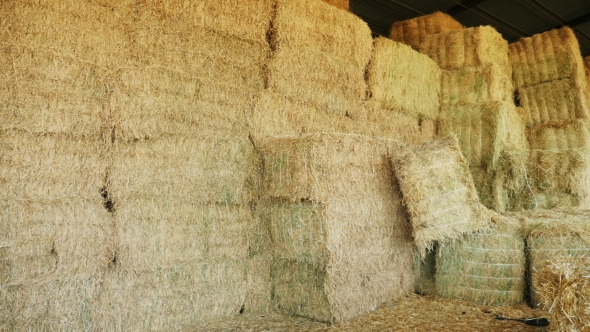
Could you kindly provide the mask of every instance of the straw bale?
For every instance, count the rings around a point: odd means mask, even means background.
[[[437,257],[436,276],[436,289],[439,296],[468,301],[486,305],[511,305],[519,304],[524,301],[525,285],[525,245],[519,220],[506,217],[495,213],[493,217],[494,224],[488,231],[477,234],[467,236],[448,245],[440,247]]]
[[[297,99],[318,108],[325,109],[331,113],[335,113],[343,115],[349,110],[359,106],[365,97],[366,87],[364,76],[365,65],[359,66],[347,60],[311,47],[280,47],[273,55],[268,64],[267,71],[268,87],[272,91],[293,99]]]
[[[106,168],[106,144],[100,140],[88,138],[74,138],[61,135],[45,135],[31,134],[14,131],[0,131],[0,182],[3,188],[0,194],[0,198],[9,199],[60,199],[79,198],[93,200],[99,197],[101,191],[105,184]]]
[[[425,36],[424,41],[420,44],[419,51],[429,56],[443,69],[460,69],[466,67],[483,67],[487,65],[495,64],[503,68],[509,68],[508,49],[508,44],[498,32],[491,26],[481,26],[479,27],[469,28]]]
[[[508,193],[501,180],[498,171],[489,171],[481,167],[469,167],[479,199],[482,204],[489,209],[501,212],[505,211],[508,199]]]
[[[257,156],[253,146],[247,137],[239,137],[223,139],[200,137],[169,137],[159,139],[115,144],[112,165],[109,171],[109,192],[115,201],[135,197],[164,197],[186,202],[206,204],[210,203],[241,204],[253,199],[257,189],[259,165]]]
[[[271,40],[272,45],[280,52],[290,52],[295,57],[305,56],[305,49],[313,49],[319,53],[325,53],[325,57],[329,59],[339,59],[339,62],[347,63],[352,68],[363,71],[371,56],[372,44],[371,32],[368,26],[363,20],[351,13],[341,10],[322,1],[314,0],[276,0],[276,15],[273,21]]]
[[[423,119],[420,123],[420,138],[421,136],[420,142],[422,143],[426,142],[433,141],[438,134],[438,120],[430,119]]]
[[[418,17],[403,21],[394,22],[391,28],[389,38],[395,41],[401,42],[411,46],[414,50],[419,50],[421,44],[428,35],[444,33],[446,32],[463,29],[463,25],[446,13],[436,12],[435,13]]]
[[[590,258],[585,257],[581,258],[564,258],[547,261],[538,272],[538,277],[534,286],[537,290],[541,301],[540,305],[551,314],[550,327],[550,331],[587,331],[590,327],[590,287],[588,277],[590,274]]]
[[[122,269],[142,271],[188,264],[195,260],[209,258],[213,259],[236,258],[245,258],[248,254],[250,228],[252,217],[249,206],[207,205],[184,202],[156,196],[152,198],[143,198],[123,199],[116,202],[114,213],[117,238],[117,262]]]
[[[269,314],[271,310],[272,284],[271,286],[270,269],[272,260],[272,256],[269,254],[252,255],[248,259],[247,292],[244,307],[245,308],[244,312],[252,314],[264,315]]]
[[[554,121],[565,121],[579,119],[586,119],[590,117],[588,102],[586,95],[587,91],[586,82],[575,79],[567,79],[557,80],[519,89],[519,96],[521,105],[524,111],[524,118],[528,128]]]
[[[350,11],[350,9],[349,0],[323,0],[323,1],[336,7],[342,9]]]
[[[513,90],[511,74],[508,67],[505,67],[495,64],[490,65],[449,70],[442,70],[441,83],[441,104],[455,104],[482,103],[495,101],[504,102],[512,102],[513,98]]]
[[[416,247],[414,255],[414,263],[415,293],[422,295],[428,295],[426,296],[436,295],[435,277],[436,273],[436,246],[431,250],[427,251],[424,257],[421,256],[419,251]]]
[[[386,38],[380,37],[374,40],[373,53],[372,58],[367,70],[367,83],[371,99],[381,103],[384,108],[394,109],[408,114],[416,118],[422,118],[435,119],[438,115],[441,80],[441,71],[436,63],[426,56],[415,51],[409,47],[400,43],[394,42]]]
[[[166,268],[160,268],[140,273],[115,269],[106,274],[100,301],[99,317],[94,325],[97,330],[106,331],[129,331],[134,330],[153,331],[192,330],[194,326],[207,320],[237,315],[244,306],[247,286],[245,259],[216,260],[195,260],[192,264]]]
[[[516,42],[509,45],[509,50],[510,60],[512,67],[514,82],[517,89],[552,81],[568,78],[584,79],[584,69],[578,41],[573,30],[568,27],[562,27],[534,35],[531,37],[523,38]]]
[[[2,200],[0,204],[0,285],[9,285],[27,282],[33,280],[41,281],[74,276],[90,277],[98,274],[106,268],[114,256],[113,227],[111,218],[100,200],[86,201],[80,199],[56,200],[51,201],[33,200]]]
[[[539,305],[542,299],[536,287],[539,283],[540,272],[546,261],[554,261],[559,258],[578,257],[587,257],[590,252],[590,212],[586,210],[562,209],[554,209],[552,210],[537,210],[521,212],[513,214],[523,222],[527,244],[527,253],[529,261],[529,275],[532,283],[531,294],[531,303],[535,306]]]
[[[9,313],[0,322],[0,330],[5,331],[91,331],[97,328],[96,321],[97,314],[96,305],[101,292],[102,276],[99,275],[91,278],[81,277],[74,278],[61,276],[55,279],[41,282],[29,282],[22,284],[8,286],[2,289],[0,285],[0,299],[2,303],[1,307]]]
[[[401,150],[392,160],[395,171],[403,196],[404,203],[408,211],[412,222],[414,242],[423,256],[426,249],[432,249],[433,241],[439,241],[443,245],[465,233],[477,232],[489,226],[490,220],[485,209],[480,204],[466,160],[461,153],[457,139],[452,136],[445,139],[429,142],[415,148]]]

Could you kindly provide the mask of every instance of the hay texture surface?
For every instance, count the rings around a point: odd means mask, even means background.
[[[563,27],[559,29],[555,29],[529,37],[523,38],[516,42],[509,45],[509,52],[515,86],[518,89],[547,82],[569,78],[573,78],[577,80],[584,80],[584,68],[579,44],[574,32],[570,27]]]
[[[441,79],[441,104],[478,104],[495,101],[502,102],[512,102],[513,98],[513,88],[512,79],[509,71],[506,67],[495,64],[491,64],[486,66],[468,67],[459,69],[447,70],[442,70]]]
[[[432,58],[441,68],[446,70],[457,69],[468,67],[484,67],[488,65],[495,64],[501,67],[509,70],[508,49],[508,44],[498,32],[493,28],[489,26],[480,26],[482,27],[469,28],[431,35],[426,36],[419,48],[420,52],[425,54]]]
[[[541,300],[541,305],[551,313],[551,318],[550,331],[587,331],[590,327],[590,287],[588,278],[590,274],[590,260],[587,256],[582,258],[564,258],[547,261],[539,271],[534,287],[538,292]]]
[[[448,245],[439,247],[437,258],[436,281],[436,292],[440,296],[487,305],[513,305],[524,302],[525,285],[525,244],[520,224],[518,219],[511,219],[495,214],[493,218],[494,224],[489,231],[467,236]]]
[[[465,233],[477,232],[490,226],[490,220],[479,201],[467,163],[461,152],[457,139],[452,136],[445,139],[429,142],[415,148],[402,150],[392,158],[394,168],[403,196],[404,203],[409,213],[412,224],[414,242],[424,256],[425,249],[431,249],[434,241],[440,241],[443,245]]]
[[[387,144],[372,138],[352,134],[321,133],[292,137],[272,137],[258,145],[264,160],[265,170],[263,186],[264,200],[260,205],[262,221],[270,231],[274,259],[271,269],[274,303],[282,312],[323,321],[342,321],[368,312],[385,301],[408,293],[413,289],[412,266],[412,250],[408,226],[387,160],[388,150]]]
[[[434,119],[438,116],[440,85],[440,70],[437,64],[429,58],[405,45],[382,37],[374,39],[373,54],[367,72],[367,83],[371,99],[380,103],[385,108],[394,109],[408,114],[416,118],[425,118]]]
[[[456,30],[460,30],[464,28],[459,22],[449,15],[441,12],[435,12],[435,13],[418,17],[403,21],[394,22],[391,28],[389,38],[395,41],[401,42],[411,46],[414,50],[419,50],[421,43],[425,40],[428,35],[438,34]]]

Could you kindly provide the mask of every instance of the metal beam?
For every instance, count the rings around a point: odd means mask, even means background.
[[[564,25],[568,26],[573,27],[580,25],[589,21],[590,21],[590,12],[579,17],[566,22],[565,23]]]
[[[485,1],[486,0],[466,0],[459,4],[452,7],[446,11],[448,15],[454,16],[470,9],[471,8],[476,6],[481,3]]]

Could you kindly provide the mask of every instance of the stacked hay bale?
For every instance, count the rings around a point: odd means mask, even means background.
[[[496,30],[488,25],[426,36],[420,45],[420,51],[428,55],[442,68],[441,85],[441,106],[438,131],[440,135],[456,134],[459,139],[462,151],[468,161],[482,204],[499,211],[503,211],[507,208],[509,196],[512,192],[519,192],[524,185],[523,167],[527,149],[524,134],[524,126],[513,103],[513,91],[508,53],[508,44]]]
[[[588,133],[585,122],[588,117],[587,85],[584,68],[578,42],[573,31],[568,26],[522,39],[510,45],[509,49],[516,92],[522,108],[531,150],[528,166],[532,195],[524,196],[526,200],[518,205],[522,208],[530,208],[536,199],[538,207],[549,208],[557,206],[572,206],[587,207],[590,203],[590,189],[588,177],[589,172]]]
[[[322,321],[337,322],[371,311],[385,301],[409,293],[413,288],[411,235],[389,165],[387,144],[376,139],[354,134],[330,133],[270,138],[259,146],[265,166],[261,217],[270,231],[274,258],[271,271],[274,303],[279,310],[294,315],[303,316]]]
[[[395,41],[401,42],[411,46],[414,50],[419,50],[421,44],[428,35],[444,33],[446,32],[463,29],[463,25],[449,15],[441,12],[435,12],[435,13],[418,17],[403,21],[394,22],[391,28],[389,38]]]
[[[0,184],[0,300],[0,330],[12,331],[21,330],[84,330],[92,327],[95,317],[92,305],[97,301],[103,275],[114,256],[112,219],[105,208],[101,192],[105,185],[106,165],[106,146],[102,132],[108,95],[104,82],[105,69],[122,50],[118,48],[123,31],[115,28],[117,19],[109,10],[83,2],[74,4],[50,2],[4,1],[0,5],[0,43],[2,50],[0,57]]]
[[[250,232],[254,221],[249,204],[255,199],[257,187],[258,159],[248,135],[247,117],[255,95],[264,88],[264,68],[270,49],[266,37],[272,10],[272,0],[232,1],[221,6],[215,1],[202,0],[189,3],[153,0],[134,6],[130,22],[130,47],[134,54],[114,78],[110,104],[113,139],[112,157],[108,175],[108,193],[114,204],[117,246],[116,267],[106,277],[101,303],[104,316],[100,323],[105,330],[152,330],[186,329],[202,320],[236,314],[243,310],[246,299]]]
[[[350,9],[349,0],[323,0],[323,1],[336,7],[342,9],[350,11]]]

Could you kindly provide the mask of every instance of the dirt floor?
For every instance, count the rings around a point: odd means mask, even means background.
[[[347,322],[333,325],[310,321],[304,318],[295,318],[272,314],[264,316],[243,315],[227,320],[216,322],[209,322],[197,330],[210,331],[339,331],[464,331],[546,331],[548,328],[530,326],[521,322],[509,319],[518,319],[536,317],[548,318],[548,314],[544,311],[531,309],[525,305],[512,307],[490,307],[438,298],[415,295],[410,296],[387,303],[373,312],[364,316],[358,317]],[[496,317],[510,318],[501,320]]]

